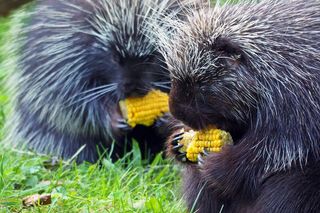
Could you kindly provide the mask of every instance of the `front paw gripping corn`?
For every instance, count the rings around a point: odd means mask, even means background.
[[[179,143],[185,145],[179,151],[186,152],[186,156],[189,161],[196,162],[198,157],[198,154],[202,153],[205,149],[210,152],[217,152],[221,151],[222,146],[229,144],[231,145],[233,143],[231,135],[227,132],[219,129],[208,129],[210,130],[198,131],[193,131],[193,130],[184,133],[183,138]]]
[[[162,116],[169,111],[168,100],[168,94],[164,93],[159,90],[151,90],[146,96],[142,97],[127,98],[127,99],[120,101],[119,105],[122,113],[128,124],[132,127],[134,127],[139,124],[139,125],[150,126],[154,123],[156,119]]]

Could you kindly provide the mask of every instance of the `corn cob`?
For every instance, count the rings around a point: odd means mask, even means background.
[[[160,90],[151,90],[146,96],[142,97],[126,98],[128,99],[123,100],[119,103],[122,114],[127,121],[128,124],[132,127],[134,127],[139,124],[139,125],[150,126],[154,123],[156,119],[164,115],[164,113],[169,112],[168,99],[168,95]]]
[[[199,131],[197,132],[192,130],[184,133],[183,138],[179,143],[185,145],[179,150],[182,152],[186,152],[186,156],[189,161],[196,162],[198,157],[198,154],[202,153],[205,149],[209,152],[219,152],[224,145],[230,144],[234,143],[232,141],[231,135],[229,133],[219,129],[208,129],[210,130]]]

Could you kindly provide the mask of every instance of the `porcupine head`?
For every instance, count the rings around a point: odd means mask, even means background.
[[[319,38],[308,30],[300,30],[306,26],[311,27],[307,22],[314,26],[319,26],[319,18],[308,13],[308,18],[290,25],[290,34],[287,30],[285,20],[299,18],[298,13],[305,13],[303,1],[297,1],[295,9],[295,15],[290,16],[285,4],[274,1],[266,1],[269,7],[280,8],[277,14],[253,14],[245,8],[254,7],[252,3],[242,3],[236,7],[228,6],[218,6],[213,9],[202,9],[190,12],[185,21],[166,20],[167,27],[175,29],[169,40],[164,30],[157,32],[161,49],[172,78],[172,88],[170,94],[170,110],[174,117],[182,121],[188,126],[197,130],[206,128],[212,125],[231,133],[235,144],[245,143],[255,150],[256,155],[253,159],[264,158],[266,163],[261,166],[268,170],[274,170],[286,168],[295,163],[305,162],[311,156],[319,156],[318,142],[320,133],[317,123],[319,119],[317,113],[320,105],[319,92],[319,73],[316,67],[320,65],[318,57],[319,53],[319,45],[313,41]],[[316,6],[318,1],[313,1]]]

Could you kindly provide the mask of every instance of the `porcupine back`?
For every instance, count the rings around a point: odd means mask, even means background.
[[[71,157],[85,144],[85,148],[78,155],[78,161],[96,161],[98,157],[97,148],[110,148],[112,142],[116,140],[112,126],[112,116],[118,113],[118,100],[124,96],[119,81],[123,78],[119,74],[121,62],[125,68],[127,60],[143,59],[155,53],[155,41],[148,28],[148,19],[153,19],[170,11],[173,15],[178,9],[179,1],[169,0],[145,0],[141,1],[121,0],[45,0],[37,2],[35,9],[30,15],[30,22],[26,24],[21,35],[22,46],[20,56],[19,70],[11,76],[14,85],[10,85],[13,98],[13,112],[7,122],[6,128],[8,133],[5,141],[19,148],[24,147],[42,153],[60,156],[66,159]],[[154,67],[148,67],[142,78],[152,72]],[[124,145],[115,143],[115,152],[122,149]],[[163,79],[166,79],[165,73],[161,73]],[[137,68],[131,72],[137,72]]]
[[[221,116],[229,116],[234,120],[244,125],[247,129],[243,136],[243,141],[260,141],[252,148],[258,150],[256,158],[265,158],[267,163],[263,166],[267,170],[275,170],[288,168],[293,164],[303,164],[311,160],[318,159],[320,155],[319,143],[320,137],[319,115],[320,99],[320,2],[316,0],[303,0],[281,1],[270,0],[258,3],[243,1],[235,6],[225,5],[213,8],[190,12],[186,22],[180,21],[167,21],[170,28],[178,29],[170,41],[164,32],[159,31],[159,41],[165,60],[174,80],[191,79],[195,82],[199,80],[216,79],[213,93],[220,95],[225,103],[232,103],[233,111],[226,112]],[[236,71],[225,75],[224,71],[214,72],[220,66],[219,62],[227,56],[220,52],[221,48],[231,52],[232,61],[238,61],[237,55],[241,55],[243,62]]]

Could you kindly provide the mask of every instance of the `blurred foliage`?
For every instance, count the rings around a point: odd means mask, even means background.
[[[3,80],[5,75],[3,63],[6,56],[5,53],[5,51],[2,51],[3,47],[6,43],[5,39],[5,33],[8,31],[9,27],[9,23],[8,18],[0,18],[0,130],[2,126],[4,121],[4,106],[7,101],[7,97],[5,93],[3,84],[4,84]]]

